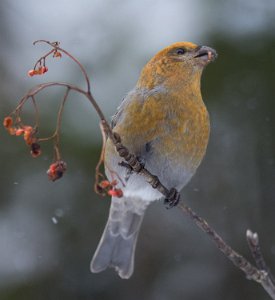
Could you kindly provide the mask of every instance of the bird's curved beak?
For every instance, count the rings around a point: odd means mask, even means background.
[[[194,55],[193,57],[197,59],[198,59],[205,64],[207,64],[214,61],[217,57],[218,55],[216,51],[216,50],[207,46],[200,46],[195,49]]]

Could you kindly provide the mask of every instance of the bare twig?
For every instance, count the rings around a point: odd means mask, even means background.
[[[95,179],[94,188],[95,192],[99,194],[100,195],[105,195],[105,193],[102,193],[102,187],[101,189],[99,183],[102,178],[105,178],[103,174],[102,174],[100,170],[101,168],[104,164],[104,158],[105,154],[106,142],[107,138],[104,130],[103,127],[102,123],[100,123],[100,127],[102,136],[102,147],[99,160],[96,166],[95,171]]]
[[[68,98],[70,90],[70,88],[67,88],[67,89],[64,96],[63,100],[61,104],[58,112],[57,123],[55,134],[56,134],[56,145],[59,146],[60,138],[60,133],[62,117],[63,112],[64,108],[64,106]]]
[[[87,92],[90,93],[90,81],[86,71],[82,64],[73,56],[68,52],[60,47],[59,46],[59,42],[52,42],[45,40],[38,40],[32,43],[35,45],[38,43],[45,43],[54,48],[54,49],[49,52],[44,56],[42,58],[44,59],[50,54],[57,50],[64,53],[78,65],[85,79],[87,86]]]
[[[180,202],[178,206],[180,210],[189,216],[203,232],[207,234],[215,244],[221,252],[223,252],[232,263],[244,272],[248,278],[260,283],[266,276],[265,272],[260,271],[246,260],[243,256],[239,254],[235,251],[228,245],[225,242],[217,233],[214,229],[212,229],[208,223],[201,217],[196,214],[191,208]]]
[[[246,235],[248,244],[252,255],[259,270],[261,270],[266,273],[266,277],[261,284],[271,297],[273,296],[274,298],[274,293],[275,279],[273,275],[271,273],[265,261],[260,247],[258,234],[255,231],[254,234],[251,230],[247,230]]]

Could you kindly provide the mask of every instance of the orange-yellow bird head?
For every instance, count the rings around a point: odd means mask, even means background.
[[[148,88],[152,88],[159,84],[164,84],[169,81],[169,85],[174,84],[176,85],[184,82],[200,80],[201,74],[204,67],[211,62],[215,60],[217,54],[215,50],[206,46],[199,46],[190,42],[177,42],[165,48],[159,52],[147,63],[143,69],[139,80],[138,85]]]

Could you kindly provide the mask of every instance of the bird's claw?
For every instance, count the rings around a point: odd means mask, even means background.
[[[145,166],[145,159],[143,157],[139,156],[136,157],[139,163],[140,163],[143,169]]]
[[[128,171],[132,173],[134,171],[132,166],[128,163],[124,161],[122,161],[117,164],[119,165],[126,168],[127,170],[128,168]],[[141,166],[141,169],[145,167],[145,159],[139,156],[136,156],[136,158],[138,162]]]
[[[169,194],[167,198],[165,198],[164,203],[167,209],[169,209],[175,206],[179,203],[180,198],[180,194],[175,188],[171,188],[169,192]]]
[[[123,167],[126,168],[127,171],[126,172],[125,181],[127,182],[134,171],[135,171],[133,167],[128,163],[124,161],[122,161],[118,163],[118,165]],[[140,170],[144,168],[145,164],[145,160],[142,158],[138,156],[136,158],[138,162],[140,165]],[[140,171],[136,171],[137,173]]]
[[[126,162],[124,161],[122,161],[118,163],[118,165],[124,167],[125,168],[130,172],[132,172],[133,171],[131,166]]]

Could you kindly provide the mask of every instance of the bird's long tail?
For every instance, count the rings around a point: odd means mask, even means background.
[[[139,231],[143,218],[145,210],[148,204],[139,199],[127,198],[126,197],[118,198],[113,197],[108,220],[96,251],[91,262],[90,268],[92,272],[96,273],[104,270],[108,267],[114,267],[121,278],[127,279],[132,275],[134,267],[134,258],[136,243]]]

